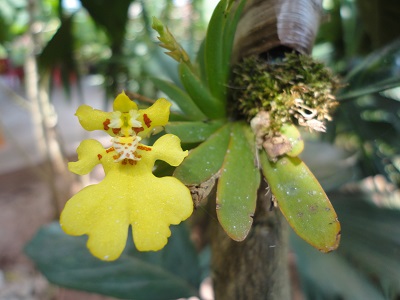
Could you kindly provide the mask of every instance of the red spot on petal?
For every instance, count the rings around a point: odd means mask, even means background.
[[[137,148],[137,149],[146,151],[150,151],[153,150],[149,147],[147,147],[143,145],[139,145]]]
[[[118,134],[121,130],[121,128],[113,128],[112,130],[114,134]]]
[[[110,119],[105,119],[107,120],[103,122],[104,130],[106,130],[106,132],[109,128],[109,126],[108,126],[110,123]]]
[[[122,160],[122,164],[125,165],[127,164],[127,159],[123,159],[125,160]]]
[[[115,148],[111,147],[105,151],[107,152],[105,153],[108,153],[114,151],[114,149]]]
[[[145,129],[142,127],[137,127],[139,128],[135,127],[132,127],[132,130],[137,134],[142,131]]]
[[[103,157],[101,156],[103,155],[99,154],[97,156],[99,160]]]
[[[144,114],[143,116],[144,120],[145,123],[148,128],[152,125],[151,124],[152,120],[146,115],[148,114]]]
[[[115,155],[112,157],[116,160],[117,159],[122,155],[118,154],[116,155]]]

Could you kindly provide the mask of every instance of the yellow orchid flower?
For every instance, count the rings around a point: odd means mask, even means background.
[[[114,112],[109,113],[93,109],[85,104],[77,109],[77,115],[82,126],[88,130],[104,130],[112,136],[112,147],[105,149],[97,140],[84,140],[77,149],[78,161],[69,163],[69,170],[80,175],[89,173],[97,164],[101,164],[105,171],[105,179],[98,184],[91,185],[81,190],[67,202],[60,218],[61,227],[69,235],[89,235],[87,246],[92,254],[100,259],[110,261],[117,259],[125,248],[129,226],[132,226],[133,239],[137,249],[141,251],[156,251],[164,248],[171,233],[169,228],[170,224],[178,224],[189,217],[193,210],[192,199],[188,188],[175,178],[169,176],[160,178],[152,175],[152,169],[156,160],[163,160],[173,166],[178,166],[189,153],[181,149],[179,137],[167,134],[158,139],[151,148],[140,143],[142,137],[149,135],[155,128],[165,125],[168,121],[170,103],[164,99],[159,99],[149,108],[139,111],[136,105],[122,92],[114,101]]]

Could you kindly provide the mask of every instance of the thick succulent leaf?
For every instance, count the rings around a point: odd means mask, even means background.
[[[189,95],[184,91],[171,82],[156,78],[151,78],[152,82],[156,85],[156,87],[166,94],[172,101],[176,103],[184,114],[191,120],[203,120],[208,119],[197,106],[193,101]]]
[[[229,72],[229,67],[234,36],[241,12],[246,1],[241,1],[237,2],[228,0],[221,0],[216,7],[211,18],[207,31],[207,34],[205,42],[205,63],[208,85],[212,94],[219,99],[225,102],[226,94],[226,90]]]
[[[209,137],[206,141],[190,152],[188,157],[184,160],[182,164],[175,169],[174,176],[187,185],[195,185],[200,184],[211,178],[214,175],[220,170],[227,150],[230,134],[230,124],[227,124]]]
[[[205,66],[205,39],[203,39],[203,40],[199,47],[198,52],[196,56],[196,64],[198,68],[198,72],[201,80],[203,84],[207,85],[207,78]]]
[[[179,68],[179,73],[181,81],[187,92],[196,104],[201,110],[205,114],[212,119],[216,119],[223,118],[226,114],[226,109],[224,104],[223,99],[217,98],[212,95],[207,87],[195,73],[188,65],[184,63],[180,63]]]
[[[197,143],[205,141],[208,137],[224,124],[224,121],[220,120],[215,121],[205,122],[172,122],[167,124],[165,128],[167,133],[170,133],[178,136],[182,143]]]
[[[260,173],[255,163],[255,159],[253,151],[254,145],[249,144],[244,131],[244,124],[240,123],[236,123],[232,126],[229,144],[222,167],[217,190],[217,216],[220,223],[224,230],[233,240],[240,241],[245,239],[250,229],[253,222],[253,217],[256,206],[257,196],[257,192],[260,182]]]
[[[351,266],[340,254],[336,253],[323,254],[318,252],[294,234],[291,234],[291,244],[295,253],[298,271],[306,299],[322,299],[327,300],[346,299],[357,300],[372,299],[381,300],[385,299],[376,286],[373,286],[366,276]]]
[[[400,39],[398,39],[387,46],[374,52],[367,57],[352,71],[347,76],[344,81],[347,85],[340,91],[337,97],[340,100],[357,97],[395,87],[400,85],[400,66],[398,62],[400,59]]]
[[[103,294],[124,299],[146,300],[153,299],[174,299],[182,297],[189,297],[197,294],[197,289],[200,283],[200,272],[197,255],[189,237],[187,230],[182,226],[175,227],[169,242],[163,251],[155,252],[138,252],[132,249],[126,251],[117,261],[111,262],[101,261],[90,255],[86,247],[86,238],[69,236],[64,233],[56,222],[41,229],[25,249],[26,253],[36,264],[39,269],[52,283],[70,288]]]
[[[334,250],[338,247],[340,239],[340,225],[336,213],[324,191],[317,180],[308,168],[299,158],[284,156],[280,158],[274,163],[268,160],[264,151],[260,156],[263,173],[267,180],[273,195],[274,195],[281,211],[291,226],[300,237],[322,252],[328,252]]]

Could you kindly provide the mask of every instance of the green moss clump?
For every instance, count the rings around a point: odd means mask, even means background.
[[[233,113],[240,118],[244,118],[249,121],[256,116],[258,112],[265,111],[269,113],[270,123],[270,135],[277,133],[284,123],[293,123],[297,121],[298,125],[307,126],[311,129],[324,131],[324,120],[330,120],[330,112],[337,104],[333,95],[339,86],[338,79],[321,63],[308,56],[289,53],[282,61],[275,63],[269,63],[257,57],[251,57],[246,59],[233,68],[232,87],[232,101]],[[322,125],[322,130],[317,128]]]

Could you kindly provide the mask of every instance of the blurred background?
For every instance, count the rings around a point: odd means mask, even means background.
[[[82,139],[93,136],[107,144],[108,139],[100,133],[87,133],[80,126],[74,114],[78,106],[84,103],[97,108],[107,109],[116,94],[123,90],[142,104],[163,95],[152,82],[151,77],[161,77],[180,85],[175,62],[157,46],[156,32],[151,29],[151,17],[156,16],[163,21],[189,54],[194,58],[206,33],[207,23],[218,0],[120,0],[111,2],[104,0],[0,0],[0,299],[105,299],[101,297],[52,286],[23,254],[23,247],[34,235],[40,226],[56,219],[66,200],[84,185],[101,179],[102,172],[99,168],[89,176],[79,179],[68,172],[66,162],[74,157],[76,148]],[[339,252],[320,257],[293,236],[292,268],[295,299],[400,299],[400,172],[400,2],[393,0],[324,0],[321,24],[312,54],[340,76],[343,84],[337,98],[342,102],[324,136],[310,137],[303,158],[329,193],[343,226],[343,241]]]

